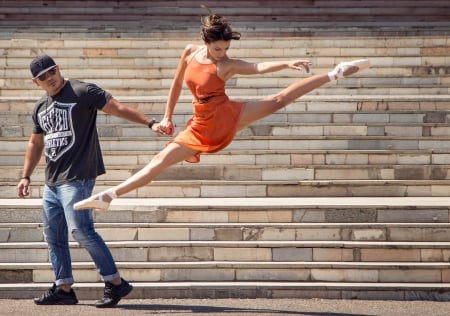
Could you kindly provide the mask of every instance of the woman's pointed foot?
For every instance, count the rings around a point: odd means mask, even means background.
[[[347,62],[342,62],[337,65],[334,70],[328,73],[330,80],[338,80],[336,79],[347,77],[370,67],[370,63],[368,59],[362,59],[358,60],[355,60]]]
[[[78,202],[74,204],[74,209],[77,210],[83,210],[88,209],[101,210],[103,211],[108,209],[111,202],[116,196],[114,192],[105,191],[92,196],[88,198]]]

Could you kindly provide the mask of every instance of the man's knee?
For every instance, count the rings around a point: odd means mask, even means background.
[[[75,228],[71,230],[71,235],[75,241],[79,243],[81,245],[85,245],[88,239],[88,235],[82,230],[77,228]]]

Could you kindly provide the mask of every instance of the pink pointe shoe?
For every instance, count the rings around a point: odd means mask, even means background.
[[[370,63],[368,59],[359,59],[361,60],[357,60],[346,62],[342,62],[337,65],[334,70],[328,73],[330,80],[338,80],[336,79],[347,77],[370,67]]]
[[[103,211],[108,210],[110,203],[113,199],[117,197],[114,191],[104,191],[74,204],[74,209],[77,210],[81,210],[90,209],[99,210]]]

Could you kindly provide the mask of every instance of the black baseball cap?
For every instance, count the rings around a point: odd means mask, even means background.
[[[56,64],[53,59],[49,56],[44,54],[39,56],[35,57],[30,64],[30,70],[32,75],[34,79],[38,77],[54,67],[56,67]]]

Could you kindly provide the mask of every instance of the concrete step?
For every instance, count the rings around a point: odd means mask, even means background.
[[[448,301],[448,284],[438,283],[416,282],[412,283],[404,282],[371,283],[365,282],[291,282],[269,281],[245,282],[202,282],[133,282],[134,290],[123,302],[128,298],[132,299],[171,298],[212,298],[216,299],[229,298],[249,299],[254,298],[298,298],[349,299],[394,300],[433,300]],[[0,298],[30,299],[41,296],[52,284],[46,283],[11,283],[0,284]],[[82,300],[91,300],[96,297],[102,297],[104,284],[99,282],[95,283],[77,282],[74,287],[78,298]]]
[[[230,151],[226,149],[212,155],[204,155],[200,164],[194,165],[183,161],[171,168],[180,168],[221,166],[225,167],[231,165],[262,166],[272,165],[287,166],[330,166],[351,165],[355,167],[360,166],[398,166],[407,165],[411,166],[420,165],[432,165],[437,166],[450,164],[450,158],[449,151],[443,150],[411,150],[407,151],[401,150],[286,150],[236,150]],[[117,168],[124,165],[124,160],[136,168],[147,163],[158,151],[136,151],[103,151],[104,160],[108,170]],[[0,165],[12,169],[23,166],[24,152],[5,151],[0,153]],[[41,172],[43,165],[38,165],[33,178],[43,179]],[[17,180],[13,172],[9,177],[7,171],[3,173],[5,181],[8,177]],[[170,168],[165,172],[170,172]]]
[[[450,223],[438,223],[438,218],[435,223],[273,223],[269,224],[255,223],[149,223],[142,222],[138,223],[96,223],[96,229],[105,241],[226,241],[232,240],[239,241],[267,241],[271,240],[284,241],[318,240],[347,241],[438,241],[450,241]],[[19,223],[0,223],[0,242],[4,243],[17,242],[44,242],[42,223]]]
[[[356,241],[271,241],[202,241],[111,241],[106,243],[117,261],[143,262],[150,261],[166,262],[181,261],[244,261],[248,262],[315,261],[384,262],[390,261],[411,262],[424,262],[447,261],[450,251],[450,242],[422,242]],[[0,243],[0,262],[8,263],[35,262],[49,262],[47,242],[10,242],[8,243]],[[92,260],[89,254],[76,243],[71,242],[71,258],[73,262],[83,262]]]
[[[350,164],[316,165],[278,165],[274,164],[258,165],[189,165],[185,164],[173,166],[155,179],[155,181],[264,181],[322,181],[345,180],[365,181],[376,180],[409,180],[413,181],[430,180],[450,180],[449,165],[416,164],[412,165],[405,164],[399,165],[354,165]],[[131,176],[144,167],[144,165],[129,165],[125,163],[117,166],[109,166],[106,174],[97,177],[98,183],[123,181]],[[23,167],[19,165],[14,167],[10,166],[0,167],[0,171],[3,176],[1,184],[17,181],[21,176]],[[44,167],[42,166],[33,173],[33,185],[42,185],[44,181]]]
[[[325,114],[321,115],[315,114],[294,114],[288,114],[290,122],[267,122],[270,120],[275,120],[287,115],[275,115],[263,121],[258,122],[238,132],[235,137],[265,136],[306,137],[316,136],[317,137],[336,136],[359,137],[368,136],[405,137],[438,137],[448,135],[450,129],[447,123],[417,123],[418,118],[422,118],[426,115],[420,114],[411,115],[405,114],[397,114],[397,118],[401,118],[403,121],[397,123],[368,122],[361,122],[357,123],[353,122],[327,123],[323,121],[330,120],[330,115]],[[111,123],[105,124],[97,124],[99,137],[120,137],[127,138],[131,137],[142,138],[155,138],[157,135],[153,133],[145,126],[133,124],[115,124]],[[0,142],[4,138],[19,137],[26,137],[31,134],[30,130],[32,125],[28,124],[12,125],[0,127]],[[177,130],[180,131],[184,127],[184,122],[177,123],[177,119],[173,122],[178,126]],[[310,120],[309,123],[301,123],[309,119],[319,120],[323,118],[322,122],[315,123]],[[372,116],[373,121],[377,119],[375,114],[367,114],[367,118]],[[364,120],[363,116],[355,119]],[[393,114],[388,116],[396,118]]]
[[[364,34],[369,35],[394,36],[400,34],[415,35],[419,33],[441,34],[448,30],[448,13],[446,1],[434,1],[425,2],[397,1],[384,2],[374,1],[338,2],[323,1],[319,2],[279,1],[229,1],[216,4],[216,12],[230,17],[233,25],[245,34],[258,34],[263,37],[269,34],[285,36],[306,35],[313,37],[322,33],[334,35],[343,32],[354,36]],[[29,0],[18,6],[16,1],[3,1],[4,5],[1,9],[0,14],[8,18],[6,23],[0,23],[1,27],[7,29],[0,33],[13,34],[34,33],[39,36],[64,38],[74,32],[85,38],[94,33],[111,38],[129,36],[157,36],[165,39],[172,29],[177,35],[198,32],[198,15],[201,14],[198,1],[177,1],[176,5],[171,1],[152,1],[143,6],[142,1],[128,1],[124,4],[112,1],[106,6],[98,1],[85,2],[73,1],[69,4],[64,1],[53,1],[50,7]],[[119,25],[116,20],[122,21]]]
[[[147,237],[153,241],[117,240],[108,242],[123,276],[132,282],[135,288],[130,298],[149,298],[148,290],[158,297],[191,297],[195,294],[201,297],[227,297],[234,294],[240,297],[255,297],[271,295],[312,297],[336,295],[345,295],[349,291],[354,296],[377,298],[441,297],[443,286],[448,283],[448,257],[450,242],[444,242],[449,221],[449,197],[435,198],[352,198],[211,199],[118,199],[110,212],[94,212],[99,231],[106,226],[117,231],[132,226],[142,229],[176,229],[180,237],[186,224],[192,231],[198,229],[201,240],[154,240],[163,233],[154,231]],[[53,280],[53,273],[48,262],[48,253],[45,242],[18,242],[1,242],[0,276],[3,282],[0,286],[0,297],[28,298],[40,296]],[[10,227],[28,222],[27,228],[39,229],[41,199],[2,199],[0,203],[2,228]],[[80,299],[101,296],[103,286],[87,252],[71,241],[76,281],[75,289]],[[336,226],[351,232],[361,240],[314,240],[317,234],[332,236]],[[409,236],[414,240],[404,241],[370,240],[370,236],[381,234],[375,230],[382,227],[390,228],[389,237],[395,237],[394,229],[400,236]],[[304,236],[297,240],[276,240],[294,228]],[[258,235],[260,240],[238,240],[230,229],[244,238],[244,231],[250,236]],[[434,231],[431,241],[421,240],[427,233],[423,230]],[[265,232],[255,230],[263,227]]]
[[[309,93],[309,95],[344,95],[350,93],[354,95],[372,95],[380,97],[386,95],[414,95],[429,94],[446,95],[450,92],[448,85],[436,82],[437,78],[413,80],[413,83],[403,83],[404,79],[399,79],[394,82],[383,85],[384,79],[367,80],[359,77],[348,78],[337,83],[330,83]],[[121,96],[131,96],[135,95],[156,96],[167,94],[172,80],[168,78],[162,82],[155,79],[155,84],[149,82],[145,79],[129,81],[125,79],[99,79],[93,80],[89,78],[79,78],[97,84],[114,95]],[[258,79],[249,78],[249,82],[253,83],[259,81],[262,83],[258,86],[249,86],[238,85],[227,88],[227,93],[236,99],[240,97],[251,96],[258,98],[269,95],[276,94],[297,80],[292,78],[287,79],[280,83],[274,83],[272,78]],[[38,98],[42,95],[42,91],[33,86],[29,83],[29,79],[17,80],[17,86],[11,86],[8,82],[8,86],[0,92],[0,96],[4,97],[21,95],[32,96]],[[185,89],[182,94],[188,97],[189,91]]]
[[[449,94],[445,61],[446,50],[435,47],[445,47],[446,43],[445,37],[432,38],[424,36],[412,38],[408,37],[395,39],[350,37],[313,39],[309,38],[281,38],[249,39],[248,45],[237,43],[233,57],[242,58],[257,58],[261,61],[266,60],[294,58],[301,56],[310,56],[314,66],[313,73],[327,71],[343,60],[370,57],[373,67],[357,76],[327,85],[312,94],[354,94],[394,95]],[[53,55],[58,61],[66,76],[92,81],[109,90],[115,95],[156,95],[167,94],[178,60],[181,48],[190,42],[199,40],[193,38],[167,39],[163,42],[157,40],[124,38],[118,39],[77,39],[72,38],[65,40],[48,40],[44,43],[36,39],[0,40],[0,48],[7,52],[2,62],[7,72],[0,96],[40,96],[40,91],[29,79],[28,65],[30,57],[43,47],[51,47],[47,52]],[[250,95],[259,96],[275,93],[301,76],[296,72],[286,70],[264,76],[238,76],[228,83],[229,95]]]
[[[449,275],[447,271],[449,266],[448,262],[341,262],[254,262],[225,261],[217,262],[118,262],[117,266],[124,278],[131,282],[253,282],[269,282],[275,280],[282,282],[310,282],[314,283],[327,282],[365,282],[369,284],[386,283],[448,283]],[[53,283],[54,274],[49,263],[14,264],[0,264],[0,280],[1,284],[10,283],[26,283],[30,284]],[[88,262],[74,262],[73,266],[75,279],[79,282],[101,282],[95,266]]]
[[[265,150],[270,151],[285,150],[289,148],[294,151],[303,150],[373,150],[404,150],[404,152],[422,150],[426,151],[433,150],[441,150],[446,151],[450,150],[450,137],[446,135],[430,137],[428,136],[360,136],[356,137],[344,136],[332,136],[304,136],[300,137],[280,136],[236,136],[226,149],[231,151],[240,150],[238,151],[246,150],[250,151],[257,150]],[[160,151],[170,139],[169,137],[161,137],[149,133],[149,137],[102,137],[101,142],[102,151]],[[25,152],[28,141],[28,137],[16,138],[11,138],[5,137],[0,143],[0,152],[10,151],[15,152]]]
[[[309,94],[304,96],[285,108],[271,115],[271,116],[291,113],[291,112],[306,113],[310,112],[314,114],[324,112],[329,113],[334,116],[335,121],[338,122],[344,118],[342,117],[338,121],[339,115],[350,112],[353,116],[357,113],[376,113],[389,114],[394,113],[425,114],[426,122],[431,122],[431,116],[437,112],[442,115],[441,112],[446,112],[450,110],[449,100],[450,102],[450,95],[434,95],[430,94],[412,95],[386,95],[382,97],[371,95],[356,95],[352,94],[336,95],[313,95]],[[0,109],[9,115],[9,119],[20,118],[16,124],[21,124],[25,122],[31,122],[29,118],[35,103],[42,94],[36,97],[24,96],[16,96],[0,97]],[[163,115],[165,109],[167,94],[154,96],[125,96],[117,95],[116,98],[120,101],[130,106],[137,108],[145,113],[156,115]],[[181,115],[187,115],[192,114],[192,97],[189,95],[182,95],[177,104],[174,119]],[[98,116],[99,123],[114,122],[119,122],[118,119],[106,115],[99,111]],[[239,99],[244,101],[255,99],[255,96],[239,96]]]
[[[218,224],[237,223],[241,224],[256,223],[275,225],[282,223],[319,223],[417,223],[450,223],[449,212],[450,199],[448,195],[439,197],[422,196],[418,197],[395,197],[391,196],[373,197],[303,197],[261,198],[179,198],[172,197],[166,198],[120,198],[113,201],[108,212],[93,212],[95,223],[162,223],[171,224],[178,223],[189,224],[214,223]],[[0,199],[1,223],[42,223],[42,199],[33,198],[25,199]]]
[[[155,180],[151,184],[128,193],[123,197],[132,198],[225,198],[232,197],[236,198],[293,197],[344,197],[348,196],[359,197],[431,197],[443,197],[448,196],[450,187],[447,180],[353,180],[262,180],[256,181],[234,180],[181,180],[173,181]],[[1,183],[0,198],[12,199],[17,197],[16,187],[17,181]],[[97,181],[94,192],[100,192],[118,184],[122,181]],[[33,183],[30,190],[31,197],[36,198],[42,197],[42,183]]]
[[[445,110],[438,111],[432,110],[420,112],[416,111],[404,112],[386,111],[382,113],[373,111],[359,112],[356,108],[354,112],[347,111],[345,112],[339,112],[333,108],[333,104],[329,104],[329,110],[334,112],[316,111],[299,109],[294,107],[298,104],[294,104],[285,109],[276,112],[252,124],[249,128],[264,126],[271,132],[274,128],[273,134],[284,135],[279,132],[283,128],[294,128],[298,135],[308,135],[308,129],[313,132],[312,126],[316,126],[319,130],[310,135],[333,135],[333,129],[340,129],[342,134],[344,128],[354,129],[357,131],[349,131],[350,134],[363,135],[370,133],[370,128],[381,128],[386,126],[386,135],[395,134],[395,128],[399,127],[404,128],[409,125],[413,128],[423,127],[429,130],[428,134],[432,136],[433,128],[437,129],[441,129],[446,126],[448,118]],[[134,129],[138,129],[142,131],[149,131],[141,125],[131,122],[99,112],[97,123],[101,131],[112,126],[119,130]],[[28,113],[18,113],[14,111],[8,111],[4,116],[0,122],[2,126],[28,128],[32,123]],[[181,128],[184,124],[192,115],[192,108],[185,111],[179,110],[174,114],[173,121]],[[154,111],[145,113],[154,116],[158,119],[164,114]],[[417,134],[416,130],[412,129],[413,135]],[[307,128],[304,130],[300,129],[303,125]],[[125,134],[117,134],[120,136],[128,136]],[[145,136],[149,133],[141,133]],[[362,128],[369,129],[367,131]]]

